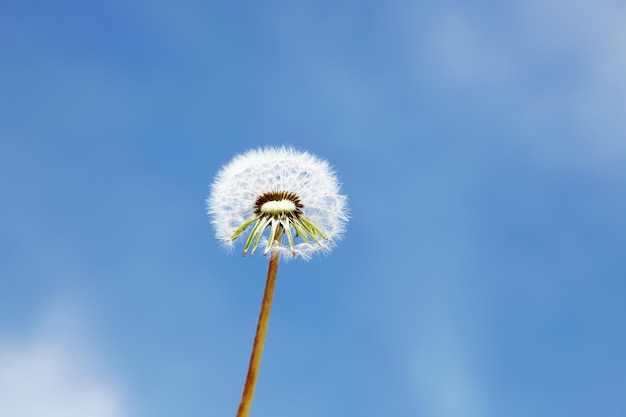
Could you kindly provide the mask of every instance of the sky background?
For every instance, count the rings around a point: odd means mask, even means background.
[[[281,263],[266,346],[251,416],[580,417],[624,417],[626,406],[626,6],[618,0],[426,1],[303,1],[229,2],[142,0],[98,2],[2,0],[0,20],[0,415],[4,417],[217,417],[234,415],[240,400],[265,280],[268,259],[224,253],[205,214],[205,199],[216,172],[235,155],[256,146],[288,144],[328,159],[337,171],[352,210],[345,237],[329,256]]]

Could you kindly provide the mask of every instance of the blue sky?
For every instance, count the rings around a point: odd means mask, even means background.
[[[623,416],[626,412],[626,178],[626,10],[619,1],[413,2],[225,2],[177,1],[42,2],[5,0],[0,20],[0,186],[0,415],[11,417],[145,417],[234,415],[241,396],[268,260],[228,255],[221,249],[206,216],[204,201],[216,171],[236,154],[257,146],[289,144],[326,158],[337,170],[353,214],[344,238],[329,257],[281,263],[267,342],[251,416],[394,415],[428,417]]]

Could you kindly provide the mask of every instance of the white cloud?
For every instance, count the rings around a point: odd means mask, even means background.
[[[515,121],[524,132],[522,136],[536,153],[552,162],[566,163],[602,171],[614,169],[620,172],[626,155],[626,119],[623,112],[626,107],[626,6],[616,0],[601,0],[597,2],[555,0],[549,1],[527,0],[519,3],[507,13],[494,14],[490,11],[472,12],[462,9],[450,9],[440,14],[438,24],[434,25],[431,36],[435,63],[441,70],[440,74],[453,89],[460,85],[480,86],[478,93],[506,97],[506,103],[514,103]],[[552,126],[566,126],[556,130]]]
[[[37,330],[32,337],[11,338],[7,339],[5,335],[0,343],[0,417],[123,417],[127,416],[119,388],[104,376],[102,371],[98,369],[92,352],[88,350],[84,336],[71,320],[60,318],[54,312],[52,320]]]

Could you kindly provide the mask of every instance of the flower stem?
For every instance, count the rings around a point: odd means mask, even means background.
[[[270,254],[270,259],[265,290],[260,313],[246,380],[239,408],[237,413],[237,417],[247,417],[249,413],[253,397],[261,360],[269,319],[276,278],[276,275],[280,256],[278,251]],[[280,225],[275,237],[275,241],[280,242],[282,231]]]

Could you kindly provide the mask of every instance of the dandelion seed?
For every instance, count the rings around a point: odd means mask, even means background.
[[[209,214],[216,231],[217,238],[228,248],[232,248],[236,240],[244,238],[243,255],[254,254],[261,243],[264,255],[275,252],[308,259],[317,251],[329,251],[341,236],[348,218],[346,197],[340,194],[340,188],[336,177],[328,163],[307,153],[283,147],[252,150],[236,157],[219,172],[207,200]],[[287,241],[272,239],[272,230],[276,231],[280,225]],[[268,236],[264,235],[267,230],[271,231]]]
[[[270,256],[267,280],[245,385],[237,417],[248,417],[259,369],[272,301],[279,259],[282,253],[309,259],[314,252],[323,251],[328,252],[342,236],[348,217],[347,197],[340,194],[340,187],[337,179],[328,163],[309,154],[285,147],[252,150],[237,156],[219,172],[211,188],[211,193],[207,201],[208,213],[215,228],[217,237],[226,247],[232,248],[236,240],[244,240],[243,255],[254,254],[259,246],[264,247],[263,253]],[[283,242],[284,234],[287,242]]]

